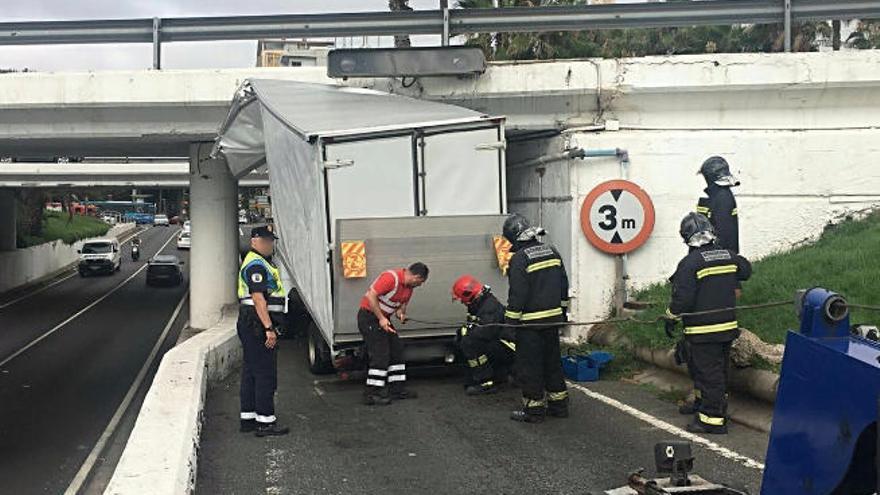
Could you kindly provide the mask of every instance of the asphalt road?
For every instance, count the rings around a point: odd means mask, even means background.
[[[466,494],[596,494],[624,485],[627,474],[641,467],[653,470],[653,445],[660,441],[682,439],[675,427],[684,428],[688,418],[677,415],[672,404],[659,400],[645,388],[621,382],[594,382],[581,389],[572,389],[572,417],[563,420],[551,419],[540,425],[515,424],[506,417],[518,403],[518,390],[510,389],[491,397],[464,397],[461,378],[450,372],[416,371],[409,384],[421,394],[417,400],[397,402],[385,408],[371,408],[360,404],[362,384],[342,381],[334,377],[315,377],[307,371],[302,343],[284,341],[279,352],[279,386],[276,407],[280,421],[293,428],[287,437],[263,439],[238,432],[238,374],[234,374],[209,391],[200,450],[197,494],[394,494],[433,493]],[[695,446],[696,472],[711,480],[758,492],[762,472],[737,454],[762,464],[767,442],[767,436],[736,424],[728,437],[704,437],[716,445]]]
[[[22,294],[7,294],[0,304],[0,469],[0,492],[20,494],[41,493],[64,493],[101,437],[143,367],[172,315],[186,294],[187,286],[156,288],[146,286],[144,263],[164,246],[164,253],[177,253],[175,241],[165,243],[177,233],[177,228],[153,227],[141,233],[142,251],[140,261],[132,263],[127,243],[123,248],[122,270],[110,276],[69,277],[20,301],[4,306]],[[141,388],[148,386],[160,356],[176,342],[185,314],[182,310],[171,328]],[[107,439],[108,451],[124,442],[125,427],[136,412],[142,394],[140,390],[120,423],[123,427]],[[106,452],[98,452],[96,467],[100,468],[106,461]],[[188,253],[181,253],[181,259],[188,260]],[[88,482],[82,491],[89,491]]]

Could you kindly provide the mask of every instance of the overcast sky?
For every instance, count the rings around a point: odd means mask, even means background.
[[[387,0],[132,0],[1,0],[0,21],[101,19],[106,18],[135,18],[275,14],[320,13],[387,10]],[[151,47],[147,44],[126,45],[55,45],[0,47],[0,68],[27,68],[41,71],[135,69],[149,68],[152,63]],[[229,42],[163,43],[163,68],[213,68],[254,66],[256,57],[256,41]],[[411,5],[417,9],[438,8],[439,0],[411,0]],[[419,43],[430,43],[434,37],[420,37]]]

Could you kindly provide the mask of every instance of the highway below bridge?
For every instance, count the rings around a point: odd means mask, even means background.
[[[156,253],[177,254],[186,263],[189,253],[176,251],[177,227],[152,227],[139,233],[142,243],[140,261],[132,262],[128,243],[122,246],[122,270],[110,276],[79,277],[73,270],[40,287],[4,295],[0,300],[0,494],[50,494],[73,493],[78,486],[81,493],[100,493],[106,483],[130,431],[144,395],[162,355],[175,344],[187,317],[187,282],[175,287],[146,286],[146,261]]]

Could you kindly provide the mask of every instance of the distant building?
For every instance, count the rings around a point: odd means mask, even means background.
[[[328,53],[335,45],[334,41],[295,40],[277,39],[259,40],[257,50],[257,67],[293,67],[316,66],[326,66]]]

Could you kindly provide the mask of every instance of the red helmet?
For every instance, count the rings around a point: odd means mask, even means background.
[[[464,304],[469,304],[483,291],[484,285],[477,279],[471,275],[462,275],[453,283],[452,291],[453,299],[457,300]]]

